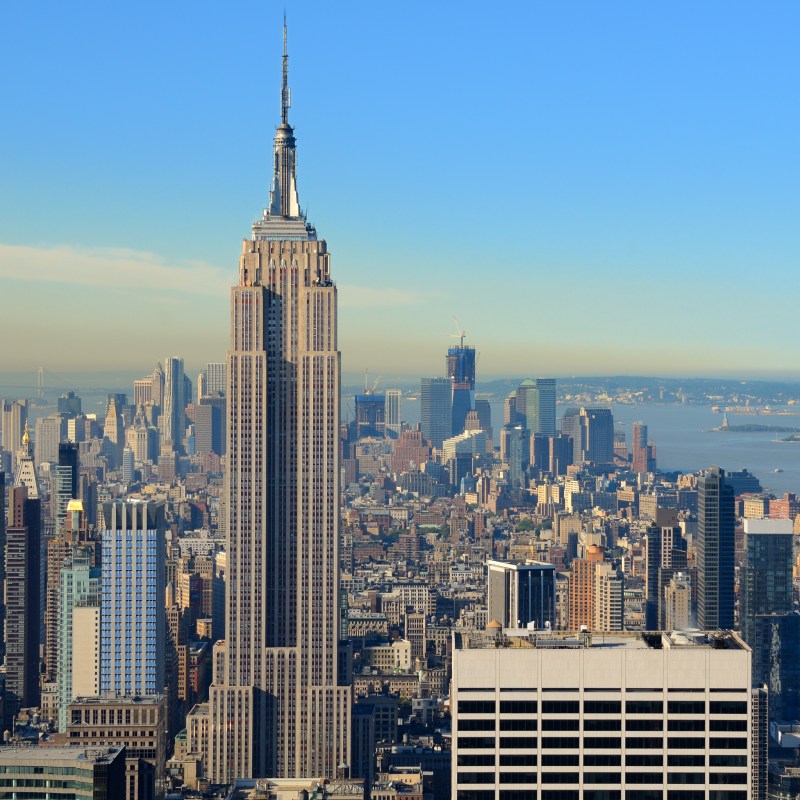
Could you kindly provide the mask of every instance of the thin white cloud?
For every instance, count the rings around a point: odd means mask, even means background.
[[[81,248],[69,245],[42,247],[0,244],[0,279],[88,286],[97,288],[138,289],[160,292],[177,292],[225,297],[236,276],[225,270],[202,261],[173,261],[152,253],[118,248]]]
[[[238,277],[229,270],[198,260],[172,260],[150,252],[119,248],[87,248],[68,245],[45,247],[0,244],[0,279],[51,284],[55,283],[112,289],[145,289],[158,292],[176,292],[216,297],[227,297],[230,287]],[[345,308],[364,308],[410,306],[424,302],[427,298],[419,293],[391,287],[378,288],[339,284],[339,304]]]

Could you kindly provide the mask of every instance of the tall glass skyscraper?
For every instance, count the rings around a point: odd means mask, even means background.
[[[284,28],[282,119],[274,138],[274,170],[268,208],[252,227],[252,238],[243,241],[238,283],[231,289],[231,341],[227,359],[227,458],[224,492],[227,536],[226,641],[216,649],[214,682],[210,692],[208,773],[213,783],[228,783],[238,777],[334,777],[340,764],[350,764],[350,687],[338,684],[339,610],[340,362],[337,338],[337,289],[332,280],[327,246],[301,211],[296,184],[296,141],[288,119],[290,101]]]
[[[182,450],[182,443],[186,426],[185,407],[190,397],[186,398],[186,386],[184,378],[184,364],[183,359],[175,357],[167,357],[164,362],[165,370],[163,403],[161,415],[159,419],[159,429],[162,447],[168,447],[178,452]]]
[[[537,378],[533,380],[528,379],[522,382],[516,391],[516,413],[524,418],[524,423],[532,435],[538,433],[551,436],[556,434],[556,380],[551,378]]]
[[[476,363],[476,353],[473,347],[463,345],[462,337],[462,345],[448,349],[446,360],[447,375],[451,384],[451,435],[455,436],[465,431],[465,421],[467,413],[472,409],[472,395],[475,385]]]
[[[745,559],[740,572],[740,609],[739,620],[742,637],[753,650],[753,685],[767,685],[769,689],[769,701],[768,712],[770,720],[796,720],[800,711],[800,618],[793,609],[793,525],[791,519],[744,519]]]
[[[700,630],[732,629],[734,625],[734,610],[735,500],[733,488],[727,483],[724,470],[713,466],[701,474],[698,480],[697,566],[698,574],[697,615]]]
[[[441,448],[443,441],[451,436],[452,426],[451,411],[452,407],[451,388],[451,381],[446,378],[422,378],[420,399],[421,427],[423,437],[431,442],[434,447]]]
[[[164,502],[126,501],[119,500],[103,503],[102,558],[100,632],[100,691],[132,696],[163,693],[165,684],[165,540],[163,516]]]

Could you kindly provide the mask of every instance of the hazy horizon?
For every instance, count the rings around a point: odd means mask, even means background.
[[[332,274],[339,287],[339,343],[346,373],[439,374],[458,322],[481,355],[478,375],[541,374],[800,375],[795,346],[800,164],[795,137],[800,111],[790,102],[798,74],[793,35],[800,23],[800,6],[785,1],[758,8],[745,3],[549,7],[519,2],[493,10],[467,1],[455,16],[448,6],[357,4],[344,16],[336,6],[312,0],[289,8],[290,123],[296,127],[300,200],[332,254]],[[5,9],[9,36],[0,57],[15,123],[0,130],[0,283],[0,371],[147,369],[153,353],[180,352],[191,366],[224,359],[229,337],[229,286],[235,281],[241,241],[267,201],[273,133],[279,114],[282,8],[262,6],[193,6],[191,36],[186,35],[185,9],[159,4],[66,6],[52,1]],[[241,12],[246,10],[249,28],[262,32],[256,47],[241,47]]]
[[[134,379],[143,378],[152,372],[155,362],[149,368],[141,370],[81,371],[45,372],[45,394],[61,391],[84,389],[89,391],[105,389],[123,389],[132,394]],[[800,385],[800,374],[793,377],[779,376],[711,375],[643,375],[639,374],[623,375],[608,374],[604,375],[547,375],[561,381],[591,382],[607,380],[685,381],[689,383],[700,381],[727,383],[777,384]],[[369,384],[379,378],[378,391],[394,387],[410,389],[419,388],[419,378],[428,376],[422,374],[382,373],[378,371],[369,371]],[[30,396],[36,395],[38,372],[0,372],[0,397],[3,391],[16,388],[29,390]],[[502,375],[477,375],[478,392],[481,386],[497,382],[522,380],[526,378],[537,377],[537,373],[524,374],[515,373]],[[342,386],[348,388],[357,387],[364,383],[365,377],[364,372],[342,372]],[[198,373],[204,369],[205,365],[187,365],[186,372],[195,386]]]

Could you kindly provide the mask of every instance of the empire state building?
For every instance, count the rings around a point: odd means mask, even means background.
[[[335,777],[339,766],[349,763],[350,687],[338,685],[339,605],[339,484],[340,354],[337,348],[337,291],[330,275],[330,255],[301,210],[296,187],[296,142],[288,117],[291,96],[287,81],[286,29],[284,25],[282,119],[274,139],[273,174],[269,204],[242,245],[238,282],[231,290],[231,341],[227,359],[227,460],[224,489],[227,530],[226,641],[215,646],[214,680],[210,693],[207,768],[213,783],[229,783],[239,777]]]

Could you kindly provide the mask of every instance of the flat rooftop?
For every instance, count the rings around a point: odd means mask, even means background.
[[[635,632],[549,631],[522,629],[503,629],[493,632],[463,630],[454,633],[454,647],[459,650],[509,648],[532,649],[576,649],[621,648],[627,650],[688,649],[706,649],[749,650],[748,646],[733,631],[721,631],[705,632],[693,629],[689,630],[656,632]]]
[[[122,747],[104,747],[46,746],[0,746],[0,764],[5,765],[11,764],[45,766],[59,762],[84,762],[88,764],[107,763],[111,761],[122,751]]]
[[[69,705],[129,705],[133,706],[148,705],[158,705],[163,701],[165,696],[163,694],[143,695],[119,695],[112,693],[107,693],[99,697],[89,696],[80,696],[73,699]]]

